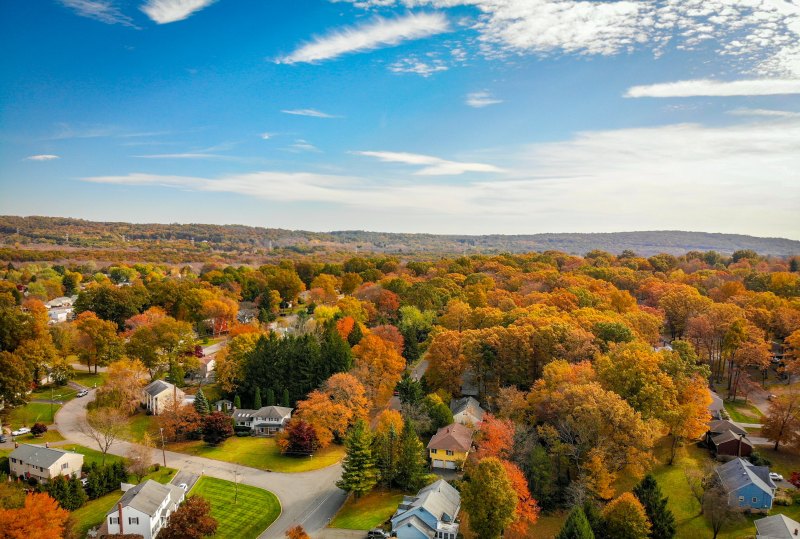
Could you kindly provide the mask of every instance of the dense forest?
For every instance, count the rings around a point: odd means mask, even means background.
[[[524,235],[491,235],[479,236],[389,233],[357,231],[312,232],[230,225],[186,224],[139,224],[89,221],[64,218],[0,216],[0,261],[50,261],[91,260],[111,262],[146,262],[197,263],[210,261],[256,265],[272,260],[322,255],[343,260],[353,252],[400,255],[406,258],[418,259],[433,255],[449,256],[471,254],[488,254],[557,251],[576,255],[599,249],[618,255],[627,249],[648,257],[662,252],[677,255],[690,251],[714,251],[728,255],[738,250],[751,249],[763,255],[788,256],[800,253],[800,242],[782,238],[763,238],[741,235],[677,231],[622,232],[616,233],[555,233]]]

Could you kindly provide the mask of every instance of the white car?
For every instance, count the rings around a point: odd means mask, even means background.
[[[188,491],[188,485],[185,483],[181,483],[177,486],[180,488],[184,490],[185,492]]]
[[[784,479],[782,475],[774,472],[770,472],[772,473],[769,473],[769,477],[774,481],[783,481],[783,479]]]
[[[82,397],[87,395],[88,394],[88,390],[80,390],[76,395],[76,397]]]
[[[12,430],[12,435],[15,436],[20,436],[31,432],[31,429],[26,427],[22,427],[17,430],[13,431]]]

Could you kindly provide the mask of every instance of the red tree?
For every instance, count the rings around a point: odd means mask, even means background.
[[[299,455],[310,455],[319,447],[319,443],[315,429],[312,425],[302,420],[298,419],[290,421],[287,426],[285,434],[279,442],[282,452],[286,454]]]
[[[210,444],[216,445],[233,435],[234,431],[230,417],[223,413],[219,412],[214,412],[204,417],[203,428],[203,440]]]

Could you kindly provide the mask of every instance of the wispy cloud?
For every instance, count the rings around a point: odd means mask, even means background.
[[[196,152],[186,152],[184,153],[150,154],[144,155],[138,155],[133,157],[148,159],[182,159],[215,160],[224,160],[239,159],[229,156],[219,154]]]
[[[275,137],[275,133],[265,132],[259,134],[259,137],[264,140],[269,140]]]
[[[406,41],[419,39],[449,31],[449,24],[446,17],[440,13],[424,13],[422,14],[410,14],[392,19],[378,17],[368,23],[341,29],[315,39],[311,42],[300,47],[289,55],[277,59],[276,62],[286,64],[318,62],[335,58],[350,53],[367,51],[390,46],[394,46]]]
[[[426,78],[438,72],[447,71],[449,67],[441,60],[436,58],[423,60],[415,56],[411,56],[397,60],[388,66],[389,70],[394,73],[410,73],[419,75]]]
[[[337,118],[341,118],[341,116],[334,115],[327,113],[314,109],[293,109],[283,110],[280,112],[287,114],[301,116],[305,116],[309,117],[330,119]]]
[[[113,0],[60,0],[61,4],[71,9],[77,14],[81,16],[93,19],[109,24],[119,24],[131,27],[135,27],[130,17],[126,15],[118,8]]]
[[[51,154],[41,154],[37,155],[34,155],[26,157],[25,160],[32,161],[40,161],[38,162],[60,159],[60,156]]]
[[[298,152],[321,152],[321,150],[309,142],[303,139],[296,139],[287,149],[291,151]]]
[[[771,95],[800,94],[800,79],[760,79],[725,81],[698,79],[631,87],[623,96],[631,98],[651,97],[658,98],[708,96],[718,97],[737,96],[756,96]]]
[[[475,108],[481,108],[492,105],[502,103],[503,101],[492,96],[492,94],[486,91],[480,91],[467,94],[465,102],[468,106]]]
[[[796,118],[800,117],[800,112],[796,112],[783,110],[763,109],[741,108],[727,111],[728,114],[736,116],[765,117],[763,118]]]
[[[165,24],[183,20],[195,13],[214,3],[217,0],[148,0],[141,8],[141,9],[149,18],[158,24]]]
[[[400,163],[424,167],[414,173],[416,175],[427,176],[450,175],[460,175],[469,172],[498,173],[504,170],[500,168],[489,164],[451,161],[432,156],[402,152],[374,151],[353,151],[352,154],[376,158],[384,162]]]

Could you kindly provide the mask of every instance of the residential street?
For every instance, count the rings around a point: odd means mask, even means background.
[[[167,466],[200,476],[205,475],[232,481],[236,478],[243,483],[272,491],[280,500],[282,512],[278,519],[260,535],[258,539],[283,539],[286,529],[300,523],[311,535],[316,536],[327,524],[344,502],[346,494],[334,485],[341,473],[341,466],[337,464],[317,471],[290,474],[265,471],[230,463],[167,451],[166,456]],[[70,401],[56,414],[55,423],[58,430],[69,441],[97,449],[96,442],[79,431],[78,424],[85,416],[87,403],[94,399],[94,390],[86,397]],[[120,440],[112,445],[110,453],[124,457],[134,444]],[[162,451],[156,448],[153,453],[154,461],[163,463]]]

